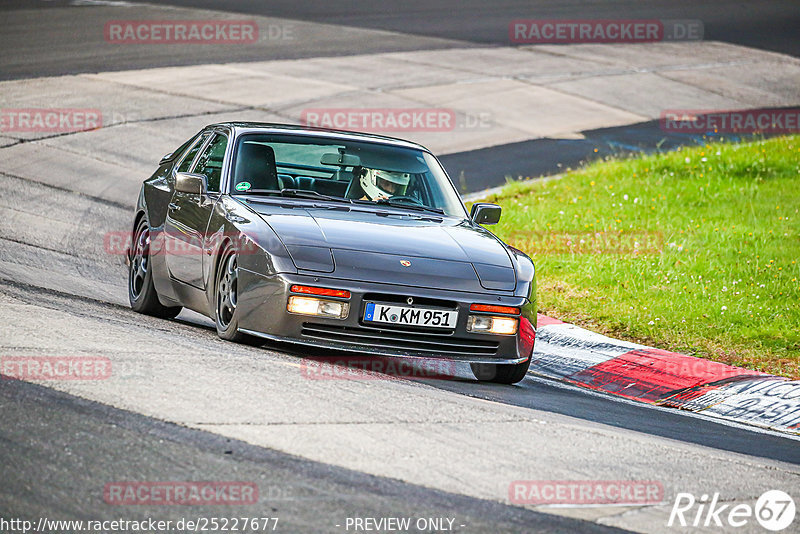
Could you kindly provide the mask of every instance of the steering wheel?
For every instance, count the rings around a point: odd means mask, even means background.
[[[401,195],[395,195],[388,198],[388,200],[393,200],[406,201],[413,204],[418,205],[424,205],[420,200],[416,198],[411,196]]]

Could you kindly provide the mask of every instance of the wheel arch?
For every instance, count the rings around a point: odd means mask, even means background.
[[[227,246],[232,243],[231,237],[229,235],[225,235],[217,244],[211,255],[213,259],[210,265],[210,271],[208,277],[208,282],[206,289],[206,294],[212,316],[216,305],[215,301],[215,297],[217,281],[217,275],[222,259],[222,253]]]
[[[126,253],[125,257],[129,263],[132,259],[132,247],[136,232],[139,225],[142,219],[145,218],[146,220],[146,214],[144,209],[140,208],[135,213],[132,227],[131,231],[127,237],[126,244]],[[149,227],[149,220],[148,225]]]

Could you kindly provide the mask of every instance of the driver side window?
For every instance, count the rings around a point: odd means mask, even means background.
[[[208,191],[216,193],[220,191],[222,169],[224,157],[228,142],[227,136],[220,133],[215,133],[213,138],[201,155],[199,156],[193,171],[194,173],[206,175]]]
[[[195,141],[190,150],[186,153],[177,169],[177,172],[188,172],[192,164],[197,153],[202,146],[209,135],[209,133],[204,133]]]

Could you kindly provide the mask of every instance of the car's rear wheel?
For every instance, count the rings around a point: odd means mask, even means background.
[[[129,267],[128,286],[129,300],[132,310],[144,314],[162,318],[174,318],[181,310],[181,306],[164,306],[159,300],[152,278],[150,251],[150,230],[146,218],[142,217],[136,226],[129,254],[130,268]]]
[[[529,357],[525,362],[514,364],[495,364],[473,363],[469,364],[474,374],[479,381],[486,381],[504,384],[514,384],[522,381],[527,373],[531,362]]]
[[[234,248],[228,242],[222,251],[216,273],[215,290],[215,318],[217,333],[223,339],[240,343],[255,344],[261,344],[260,339],[238,331],[239,316],[240,310],[238,306],[239,296],[238,273],[238,257]]]

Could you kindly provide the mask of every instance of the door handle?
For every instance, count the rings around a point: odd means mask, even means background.
[[[175,203],[170,203],[168,206],[170,210],[174,211],[178,211],[182,208],[180,206]]]

